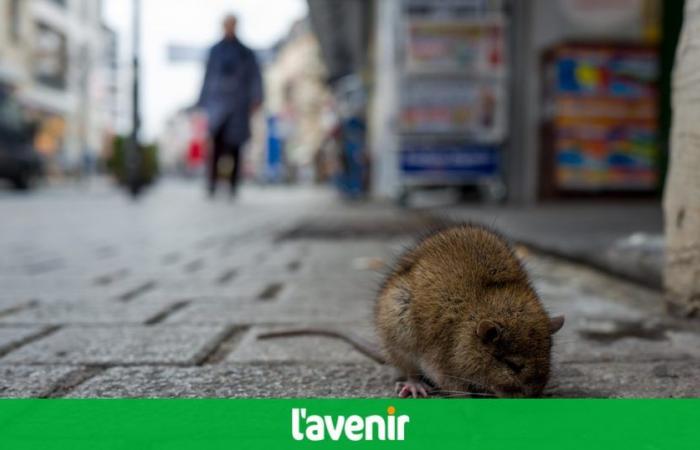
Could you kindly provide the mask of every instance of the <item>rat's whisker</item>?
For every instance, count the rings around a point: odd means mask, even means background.
[[[495,395],[487,393],[472,392],[468,391],[450,390],[433,390],[432,393],[443,394],[443,393],[447,394],[451,394],[452,396],[463,395],[475,396],[490,397],[495,397]]]
[[[469,384],[475,384],[477,383],[473,383],[473,381],[469,379],[461,377],[450,375],[443,375],[444,377],[454,379],[456,380],[465,382]]]
[[[496,395],[467,392],[459,392],[451,393],[448,390],[447,395],[442,395],[441,393],[437,393],[443,398],[447,398],[468,397],[466,396],[473,397],[485,397],[492,398]]]
[[[450,394],[448,395],[440,395],[440,398],[445,398],[443,399],[452,398],[461,398],[466,397],[462,394]]]
[[[451,375],[444,374],[443,377],[449,378],[461,381],[469,382],[471,381],[465,378]]]

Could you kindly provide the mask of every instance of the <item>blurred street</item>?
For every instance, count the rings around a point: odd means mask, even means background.
[[[392,396],[393,370],[374,363],[345,343],[331,338],[303,337],[258,341],[255,336],[263,331],[312,324],[353,329],[371,338],[371,307],[383,269],[415,233],[434,222],[427,212],[413,212],[378,202],[341,204],[332,191],[315,188],[245,187],[235,202],[223,195],[206,202],[201,183],[163,180],[140,202],[131,202],[107,183],[65,184],[24,196],[0,192],[0,207],[4,211],[0,250],[0,397],[353,397]],[[661,294],[567,261],[539,255],[521,245],[520,251],[549,310],[568,317],[563,332],[556,336],[554,374],[547,396],[586,397],[664,397],[697,396],[700,391],[700,333],[689,324],[664,316]],[[493,224],[487,212],[479,218]]]

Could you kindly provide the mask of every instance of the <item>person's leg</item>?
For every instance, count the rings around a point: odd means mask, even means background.
[[[242,163],[241,152],[239,145],[229,147],[230,154],[232,155],[233,161],[233,166],[230,177],[230,188],[232,194],[236,194],[238,186]]]
[[[224,145],[221,131],[213,137],[212,150],[209,160],[208,187],[209,194],[213,196],[215,192],[218,176],[218,164],[224,149],[223,146]]]

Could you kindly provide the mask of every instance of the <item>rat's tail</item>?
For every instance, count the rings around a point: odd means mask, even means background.
[[[294,329],[265,333],[258,335],[257,338],[261,340],[289,337],[304,336],[322,336],[340,339],[351,345],[358,351],[380,364],[386,364],[386,359],[377,344],[366,339],[353,332],[337,330],[330,328],[305,328],[301,329]]]

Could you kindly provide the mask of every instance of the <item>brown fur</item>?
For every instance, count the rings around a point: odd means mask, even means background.
[[[389,362],[411,377],[427,377],[443,392],[464,392],[476,389],[485,389],[499,396],[538,396],[548,380],[550,370],[551,334],[562,325],[561,319],[550,321],[520,262],[504,239],[482,226],[464,225],[449,228],[425,238],[403,256],[385,282],[378,296],[375,312],[377,330]]]

